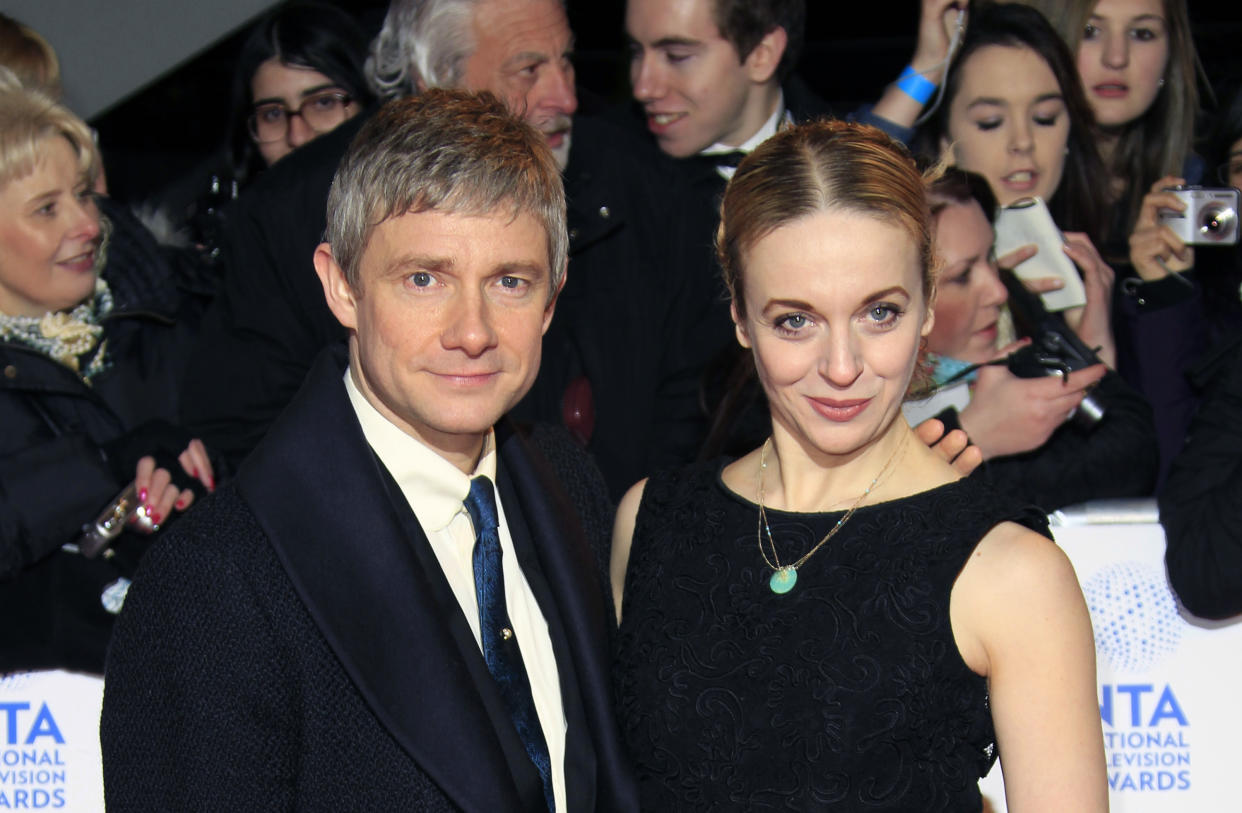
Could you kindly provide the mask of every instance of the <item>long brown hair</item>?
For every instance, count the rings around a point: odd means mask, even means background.
[[[1194,126],[1199,107],[1198,77],[1202,74],[1190,27],[1186,0],[1162,0],[1169,41],[1169,54],[1162,87],[1150,107],[1138,118],[1124,125],[1115,133],[1118,137],[1107,168],[1111,178],[1124,180],[1127,186],[1120,196],[1121,214],[1113,223],[1107,242],[1125,241],[1137,218],[1142,200],[1151,185],[1165,175],[1180,175],[1194,145]],[[1097,0],[1018,0],[1041,11],[1076,56]]]

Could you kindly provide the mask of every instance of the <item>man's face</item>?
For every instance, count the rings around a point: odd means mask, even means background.
[[[722,36],[712,16],[712,0],[627,0],[626,29],[631,42],[631,78],[634,97],[644,108],[648,127],[665,153],[675,157],[689,157],[718,142],[737,147],[758,131],[771,112],[760,104],[760,87],[771,78],[773,66],[755,65],[767,55],[756,49],[742,62],[735,47]]]
[[[553,314],[547,233],[535,217],[524,213],[514,217],[504,210],[481,216],[435,212],[409,213],[382,222],[371,234],[360,260],[360,290],[351,289],[325,243],[317,250],[315,260],[330,308],[345,327],[351,329],[351,371],[362,394],[389,420],[451,461],[473,464],[482,437],[531,387],[539,367],[542,336]]]
[[[476,7],[473,22],[475,50],[466,63],[462,87],[472,91],[488,90],[503,99],[509,107],[544,135],[561,169],[565,168],[569,156],[572,116],[577,107],[571,56],[573,40],[563,8],[557,0],[485,0]]]

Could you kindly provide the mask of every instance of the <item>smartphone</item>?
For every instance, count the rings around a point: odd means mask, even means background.
[[[998,257],[1027,245],[1034,244],[1039,250],[1034,256],[1017,265],[1013,270],[1017,277],[1024,280],[1051,277],[1059,278],[1063,284],[1061,289],[1040,294],[1044,305],[1051,312],[1086,305],[1085,288],[1077,268],[1063,250],[1064,238],[1054,222],[1043,200],[1039,196],[1021,199],[999,210],[995,223],[995,251]]]

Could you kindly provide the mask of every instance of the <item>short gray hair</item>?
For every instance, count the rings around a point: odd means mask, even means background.
[[[328,198],[326,241],[331,245],[334,258],[354,291],[362,291],[360,261],[368,240],[379,223],[405,214],[430,211],[481,216],[507,210],[513,217],[531,214],[546,230],[550,277],[549,301],[556,294],[564,275],[568,251],[565,195],[560,172],[543,135],[510,112],[491,92],[473,93],[457,90],[436,89],[385,104],[359,131],[337,170]]]
[[[458,87],[462,81],[466,60],[473,54],[475,47],[472,27],[473,13],[478,0],[391,0],[382,28],[372,44],[365,68],[371,88],[382,101],[414,94],[420,82],[425,87]]]

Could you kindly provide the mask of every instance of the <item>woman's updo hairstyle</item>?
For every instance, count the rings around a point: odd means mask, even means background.
[[[746,255],[756,243],[780,227],[817,212],[833,210],[863,214],[903,227],[918,247],[925,300],[930,308],[933,289],[933,245],[925,179],[907,149],[874,127],[836,120],[825,120],[786,128],[769,138],[742,161],[724,193],[716,245],[724,279],[739,317],[745,317],[744,283]]]

